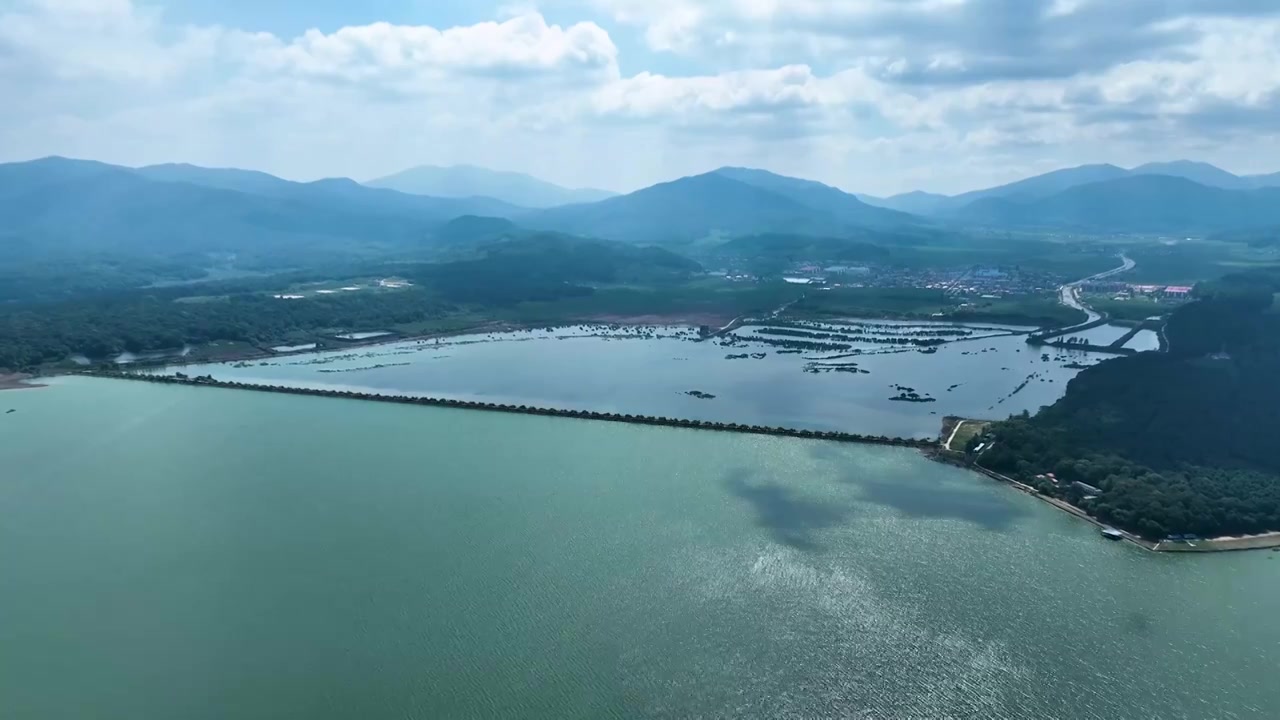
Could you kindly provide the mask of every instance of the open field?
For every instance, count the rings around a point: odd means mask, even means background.
[[[953,429],[945,449],[958,452],[963,451],[969,441],[983,432],[991,423],[987,421],[971,420],[962,420],[957,427]]]
[[[749,283],[731,283],[719,277],[672,285],[599,287],[589,296],[566,298],[542,302],[525,302],[503,308],[493,308],[490,312],[499,319],[519,323],[537,323],[554,324],[603,318],[672,317],[728,320],[741,315],[764,315],[802,296],[804,289],[783,282]]]
[[[1200,240],[1156,241],[1145,240],[1131,244],[1126,249],[1127,254],[1137,262],[1137,268],[1120,278],[1127,282],[1141,283],[1190,285],[1200,281],[1214,279],[1228,273],[1280,265],[1280,248],[1254,248],[1242,243]]]
[[[842,288],[808,292],[803,300],[788,310],[787,317],[816,319],[838,317],[888,318],[972,322],[986,322],[1044,327],[1069,325],[1085,321],[1085,313],[1060,305],[1053,293],[1031,296],[1012,296],[996,299],[967,300],[947,295],[944,291],[921,288]]]

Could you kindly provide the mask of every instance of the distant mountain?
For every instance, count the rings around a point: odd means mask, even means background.
[[[1249,189],[1255,187],[1250,181],[1208,163],[1183,160],[1178,161],[1150,163],[1139,166],[1129,171],[1130,175],[1159,175],[1182,178],[1206,186],[1227,189]]]
[[[595,203],[565,206],[535,212],[514,218],[521,225],[616,240],[646,243],[687,242],[713,236],[730,237],[776,232],[837,236],[869,232],[868,228],[904,227],[921,221],[912,216],[867,205],[849,194],[818,183],[780,176],[762,171],[730,168],[679,179]]]
[[[593,202],[613,197],[616,193],[595,189],[569,189],[520,173],[495,171],[472,166],[461,165],[448,167],[426,166],[416,167],[385,177],[365,182],[368,187],[384,188],[412,194],[446,198],[491,197],[515,205],[531,208],[545,208],[577,203]]]
[[[884,198],[865,195],[856,196],[865,203],[875,206],[923,216],[933,215],[953,205],[953,199],[949,196],[921,191],[913,191]]]
[[[1273,174],[1244,176],[1244,178],[1253,188],[1276,187],[1280,187],[1280,172],[1272,173]]]
[[[136,168],[134,172],[148,179],[166,182],[182,182],[214,188],[257,194],[278,194],[286,192],[286,188],[297,184],[263,172],[257,171],[227,168],[208,168],[187,164],[163,164]]]
[[[0,164],[0,239],[10,251],[24,251],[24,257],[108,252],[149,257],[218,253],[264,262],[290,264],[333,256],[352,256],[374,249],[412,248],[428,241],[432,229],[459,215],[507,215],[521,210],[488,198],[456,199],[429,198],[364,187],[349,180],[326,180],[313,183],[294,183],[260,173],[235,170],[211,170],[189,166],[156,166],[139,170],[64,158],[48,158],[29,162]]]
[[[521,223],[533,227],[630,242],[689,241],[718,232],[731,235],[752,233],[762,228],[783,227],[792,223],[805,223],[811,209],[786,197],[713,173],[658,184],[624,195],[594,203],[564,206],[536,212],[520,218]]]
[[[951,208],[961,207],[977,200],[989,198],[1033,199],[1046,197],[1078,186],[1121,178],[1128,175],[1129,171],[1111,164],[1100,164],[1068,168],[1054,171],[997,187],[960,194],[951,198]]]
[[[179,182],[258,195],[309,202],[337,203],[366,210],[373,209],[393,213],[441,215],[451,217],[459,211],[481,215],[504,216],[518,212],[523,209],[497,199],[485,196],[451,197],[447,196],[429,197],[386,189],[368,187],[348,178],[331,178],[308,182],[293,182],[261,172],[237,169],[207,168],[182,164],[140,167],[133,172],[149,179],[170,182]]]
[[[859,196],[869,204],[925,216],[945,216],[959,212],[962,208],[983,199],[1002,198],[1024,201],[1047,197],[1076,187],[1129,177],[1153,175],[1180,178],[1210,187],[1232,190],[1241,190],[1280,186],[1280,173],[1268,175],[1238,176],[1207,163],[1184,160],[1150,163],[1129,169],[1107,164],[1087,165],[1057,170],[1000,186],[972,191],[952,196],[915,191],[886,198]]]
[[[1082,185],[1045,197],[982,198],[957,211],[953,217],[970,222],[987,225],[1070,229],[1099,232],[1173,234],[1207,233],[1280,224],[1280,188],[1229,190],[1205,186],[1182,178],[1159,175],[1134,175],[1113,180]]]

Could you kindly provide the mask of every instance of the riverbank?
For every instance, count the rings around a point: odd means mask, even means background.
[[[1192,553],[1241,551],[1248,550],[1265,549],[1280,550],[1280,531],[1256,535],[1244,536],[1228,536],[1196,540],[1164,541],[1157,543],[1155,549],[1161,552]]]
[[[316,388],[295,387],[221,381],[208,376],[194,377],[122,372],[87,371],[80,374],[98,377],[164,384],[244,390],[429,406],[459,409],[533,415],[716,431],[777,436],[936,450],[937,439],[898,438],[832,431],[820,431],[792,428],[682,419],[678,418],[479,402],[409,395],[395,395]]]
[[[434,332],[413,334],[394,332],[373,338],[334,342],[332,335],[313,339],[318,347],[281,352],[262,345],[239,343],[225,351],[218,351],[216,343],[195,347],[192,353],[131,362],[114,366],[121,369],[141,369],[255,361],[316,353],[373,348],[401,343],[423,342],[472,335],[521,332],[530,330],[567,328],[581,325],[627,327],[663,326],[699,328],[702,322],[714,318],[706,315],[682,315],[601,316],[585,317],[579,320],[551,323],[526,323],[507,321],[485,321],[475,325]],[[69,367],[64,364],[60,367],[50,367],[44,376],[52,376],[99,371],[85,366]]]
[[[11,390],[32,389],[44,387],[41,383],[32,382],[33,376],[25,373],[0,373],[0,391],[5,390]]]

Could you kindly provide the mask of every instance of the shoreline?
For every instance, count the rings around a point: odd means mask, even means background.
[[[489,333],[506,333],[540,329],[554,329],[585,325],[636,327],[657,326],[698,328],[710,322],[750,323],[768,320],[739,317],[729,321],[713,314],[674,313],[669,315],[651,314],[628,316],[604,315],[585,316],[551,323],[492,320],[461,329],[414,334],[402,334],[392,331],[390,335],[364,340],[344,341],[333,346],[287,352],[277,352],[258,345],[254,350],[242,350],[216,356],[193,357],[194,353],[113,365],[92,366],[56,367],[66,362],[61,361],[34,377],[49,377],[119,370],[244,362],[342,350],[378,347],[393,344]],[[978,321],[944,319],[925,317],[887,315],[874,317],[847,317],[803,320],[818,322],[919,322],[944,325],[961,325],[974,324]],[[1024,335],[1036,332],[1040,326],[1007,322],[1001,323],[992,321],[987,324],[1002,324],[1012,328],[1024,326],[1027,330],[1012,330],[996,335],[956,339],[950,342],[982,340],[1005,335]],[[206,349],[213,345],[208,344],[194,349]]]
[[[941,447],[937,452],[928,454],[936,461],[967,469],[1007,485],[1077,518],[1093,525],[1100,530],[1111,529],[1119,532],[1123,540],[1150,552],[1159,553],[1209,553],[1236,552],[1248,550],[1280,550],[1280,531],[1251,536],[1207,538],[1191,541],[1148,540],[1123,529],[1107,524],[1080,508],[1065,501],[1043,495],[1034,488],[1011,478],[973,463],[964,461],[954,452]]]
[[[33,381],[36,377],[29,374],[23,373],[0,373],[0,391],[9,390],[37,389],[47,386]]]
[[[929,459],[987,476],[1099,528],[1118,530],[1122,539],[1150,552],[1173,553],[1209,553],[1267,549],[1280,551],[1280,531],[1251,536],[1209,538],[1192,541],[1151,541],[1103,522],[1080,508],[1061,500],[1045,496],[1032,487],[974,463],[967,462],[957,453],[946,448],[941,438],[920,439],[865,435],[852,433],[693,420],[677,418],[482,402],[420,396],[367,393],[334,389],[282,386],[217,380],[210,377],[182,377],[121,371],[82,371],[76,374],[91,377],[193,387],[205,387],[379,402],[621,423],[745,434],[753,434],[917,449]]]
[[[672,316],[667,322],[657,323],[648,321],[653,316],[640,316],[628,319],[611,319],[607,321],[598,318],[550,324],[491,321],[461,329],[411,335],[395,333],[365,340],[345,341],[333,346],[286,352],[278,352],[268,349],[245,350],[215,357],[195,357],[183,355],[105,366],[101,368],[86,366],[53,369],[40,375],[42,377],[53,377],[66,375],[112,373],[111,366],[120,371],[232,363],[356,349],[377,347],[396,344],[492,333],[510,333],[530,330],[563,328],[586,325],[641,327],[648,326],[699,327],[690,316]]]

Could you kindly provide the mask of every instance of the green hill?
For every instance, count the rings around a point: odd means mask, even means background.
[[[1036,486],[1044,492],[1069,498],[1105,521],[1157,540],[1168,534],[1226,535],[1280,530],[1280,457],[1270,447],[1280,429],[1280,382],[1280,315],[1272,311],[1274,294],[1280,291],[1280,275],[1250,274],[1231,277],[1196,288],[1200,299],[1173,312],[1166,329],[1170,351],[1112,359],[1085,370],[1069,383],[1065,397],[1033,417],[1016,418],[994,426],[995,446],[981,458],[983,464]],[[1069,485],[1079,480],[1102,490],[1094,500],[1083,500],[1081,491]],[[1059,478],[1056,486],[1041,476],[1050,471]]]
[[[595,293],[597,286],[641,283],[662,290],[702,271],[697,263],[662,249],[583,239],[551,233],[539,233],[474,248],[470,258],[438,263],[394,263],[369,266],[370,273],[399,275],[413,280],[410,286],[395,290],[310,295],[304,299],[280,300],[274,296],[283,289],[315,279],[302,274],[218,282],[199,287],[179,286],[118,292],[102,298],[84,298],[14,307],[0,315],[0,369],[34,369],[43,364],[64,361],[72,353],[82,353],[95,360],[105,360],[124,350],[146,352],[225,341],[270,345],[286,339],[315,341],[332,332],[333,328],[379,328],[453,318],[464,327],[478,316],[497,317],[504,309],[527,302],[587,297]]]
[[[465,215],[453,219],[435,229],[432,234],[433,238],[442,243],[452,246],[472,244],[480,242],[493,241],[525,232],[511,221],[504,218]]]
[[[517,222],[534,227],[629,242],[648,243],[682,243],[712,236],[730,237],[775,232],[816,235],[838,236],[870,227],[904,226],[916,221],[912,216],[866,205],[853,196],[827,186],[756,171],[736,169],[683,178],[596,203],[555,208],[517,217]]]

